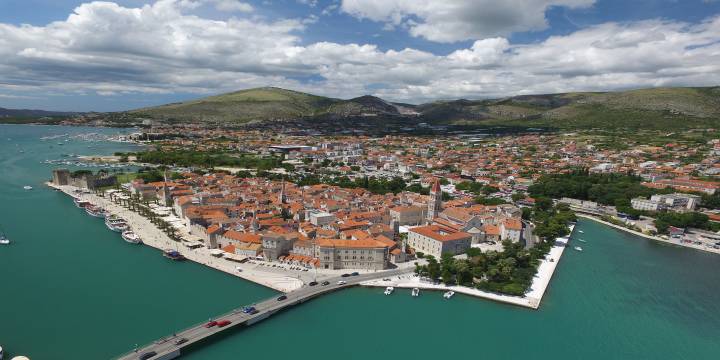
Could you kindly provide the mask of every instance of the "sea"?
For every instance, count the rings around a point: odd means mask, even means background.
[[[415,299],[404,289],[384,297],[382,288],[354,288],[324,296],[276,315],[250,328],[240,329],[182,355],[182,359],[346,359],[555,359],[720,359],[720,256],[699,251],[654,242],[587,220],[579,220],[570,244],[582,246],[582,252],[567,248],[538,311],[461,295],[445,300],[439,292],[424,291]],[[100,219],[89,217],[65,195],[43,186],[58,165],[46,161],[72,158],[72,154],[99,155],[137,149],[136,145],[107,141],[104,137],[131,130],[82,127],[0,125],[0,228],[12,241],[12,245],[0,245],[0,343],[7,359],[21,354],[33,360],[58,359],[86,360],[111,359],[134,348],[227,311],[275,295],[275,291],[191,262],[173,262],[165,259],[157,249],[125,243],[117,233],[110,232]]]

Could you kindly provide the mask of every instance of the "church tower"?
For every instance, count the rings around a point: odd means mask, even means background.
[[[441,211],[442,196],[442,192],[439,181],[437,178],[431,188],[430,195],[430,199],[428,203],[427,216],[428,223],[432,223],[433,219],[438,216]]]
[[[284,178],[283,176],[281,186],[281,190],[279,196],[279,202],[280,204],[284,204],[286,202],[285,191],[285,183]]]

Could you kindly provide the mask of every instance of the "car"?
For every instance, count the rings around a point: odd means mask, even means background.
[[[329,281],[324,281],[320,284],[323,286],[326,286],[330,284]]]
[[[222,321],[218,321],[217,324],[218,327],[223,327],[228,325],[232,323],[230,320],[220,320]]]
[[[358,276],[359,274],[359,272],[353,272],[349,275],[354,276]]]
[[[282,295],[278,297],[277,300],[278,301],[282,301],[287,299],[287,296],[286,295]]]
[[[149,351],[151,352],[142,353],[144,354],[140,355],[138,359],[141,360],[146,360],[151,358],[157,355],[158,354],[154,351]]]
[[[203,326],[206,328],[210,328],[217,325],[217,321],[210,321]]]
[[[352,276],[350,274],[346,273],[344,274],[342,274],[341,277],[347,277]]]
[[[185,343],[189,340],[186,338],[182,338],[175,340],[174,344],[176,345],[180,345]]]
[[[341,280],[337,282],[337,285],[344,285],[348,282],[344,281]]]
[[[307,284],[310,286],[314,286],[318,284],[316,281],[313,281]]]
[[[248,307],[244,307],[242,310],[243,313],[248,314],[254,314],[258,312],[254,307],[250,306]]]

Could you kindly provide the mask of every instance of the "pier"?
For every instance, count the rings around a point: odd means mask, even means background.
[[[287,298],[283,300],[278,300],[279,295],[251,305],[258,311],[253,314],[245,314],[240,308],[213,318],[214,321],[227,320],[232,322],[224,327],[213,326],[209,328],[205,327],[206,322],[190,327],[125,354],[117,358],[123,360],[136,360],[141,358],[144,354],[155,353],[150,359],[155,360],[164,360],[178,358],[184,349],[204,341],[216,335],[252,325],[261,321],[276,313],[325,294],[355,286],[363,282],[392,277],[414,272],[412,268],[404,268],[354,276],[333,278],[328,280],[329,284],[324,286],[320,284],[313,286],[306,286],[286,294]],[[178,339],[187,339],[181,344],[175,344]],[[337,283],[342,280],[345,284]]]

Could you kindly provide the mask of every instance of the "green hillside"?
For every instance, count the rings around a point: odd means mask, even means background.
[[[564,129],[618,128],[672,130],[678,129],[720,127],[720,87],[705,88],[659,88],[600,93],[573,93],[517,96],[500,99],[439,101],[420,105],[395,104],[373,96],[365,96],[348,100],[335,99],[276,88],[264,88],[252,89],[185,102],[131,111],[123,114],[122,118],[150,118],[162,120],[185,122],[234,124],[272,120],[290,120],[319,118],[328,119],[342,119],[373,115],[372,119],[385,118],[399,119],[411,123],[425,122],[433,124],[492,126],[500,125],[526,127],[548,127]]]

